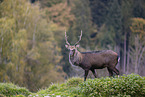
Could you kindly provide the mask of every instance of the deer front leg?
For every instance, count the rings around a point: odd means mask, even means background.
[[[84,79],[85,82],[87,77],[87,76],[89,72],[89,70],[85,70]]]

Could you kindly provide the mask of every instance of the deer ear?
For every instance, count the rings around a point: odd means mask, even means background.
[[[69,46],[67,45],[64,46],[68,49]]]
[[[80,45],[76,45],[76,48],[79,48]]]

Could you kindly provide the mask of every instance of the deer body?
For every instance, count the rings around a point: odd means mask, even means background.
[[[107,68],[109,72],[109,76],[113,76],[113,72],[114,72],[118,75],[119,75],[119,71],[117,70],[115,66],[117,65],[119,58],[117,53],[111,50],[96,51],[88,52],[79,52],[77,49],[79,46],[75,44],[76,45],[71,46],[68,42],[66,37],[66,43],[69,45],[66,45],[66,49],[67,47],[70,51],[69,56],[69,60],[70,64],[78,66],[85,70],[84,81],[86,80],[89,70],[91,70],[95,77],[97,77],[96,72],[95,74],[95,69],[101,69],[107,67]],[[82,33],[81,34],[82,36]],[[81,36],[80,37],[81,39]]]
[[[107,51],[93,52],[84,52],[86,53],[82,52],[81,55],[82,55],[82,59],[80,60],[82,60],[79,64],[79,66],[83,68],[84,69],[103,69],[101,68],[112,66],[112,64],[116,64],[117,63],[117,59],[118,55],[114,52],[110,50],[105,50]],[[86,67],[84,66],[83,65],[83,64],[87,66]]]

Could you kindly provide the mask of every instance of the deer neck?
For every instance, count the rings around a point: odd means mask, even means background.
[[[79,64],[80,64],[82,60],[82,56],[80,52],[76,50],[76,51],[73,57],[72,58],[69,54],[69,61],[71,65],[74,65],[79,66]]]

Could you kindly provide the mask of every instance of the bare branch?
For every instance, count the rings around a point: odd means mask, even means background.
[[[142,51],[140,53],[139,59],[138,63],[140,64],[141,63],[141,59],[143,56],[143,54],[145,50],[145,45],[143,48],[142,46]]]

